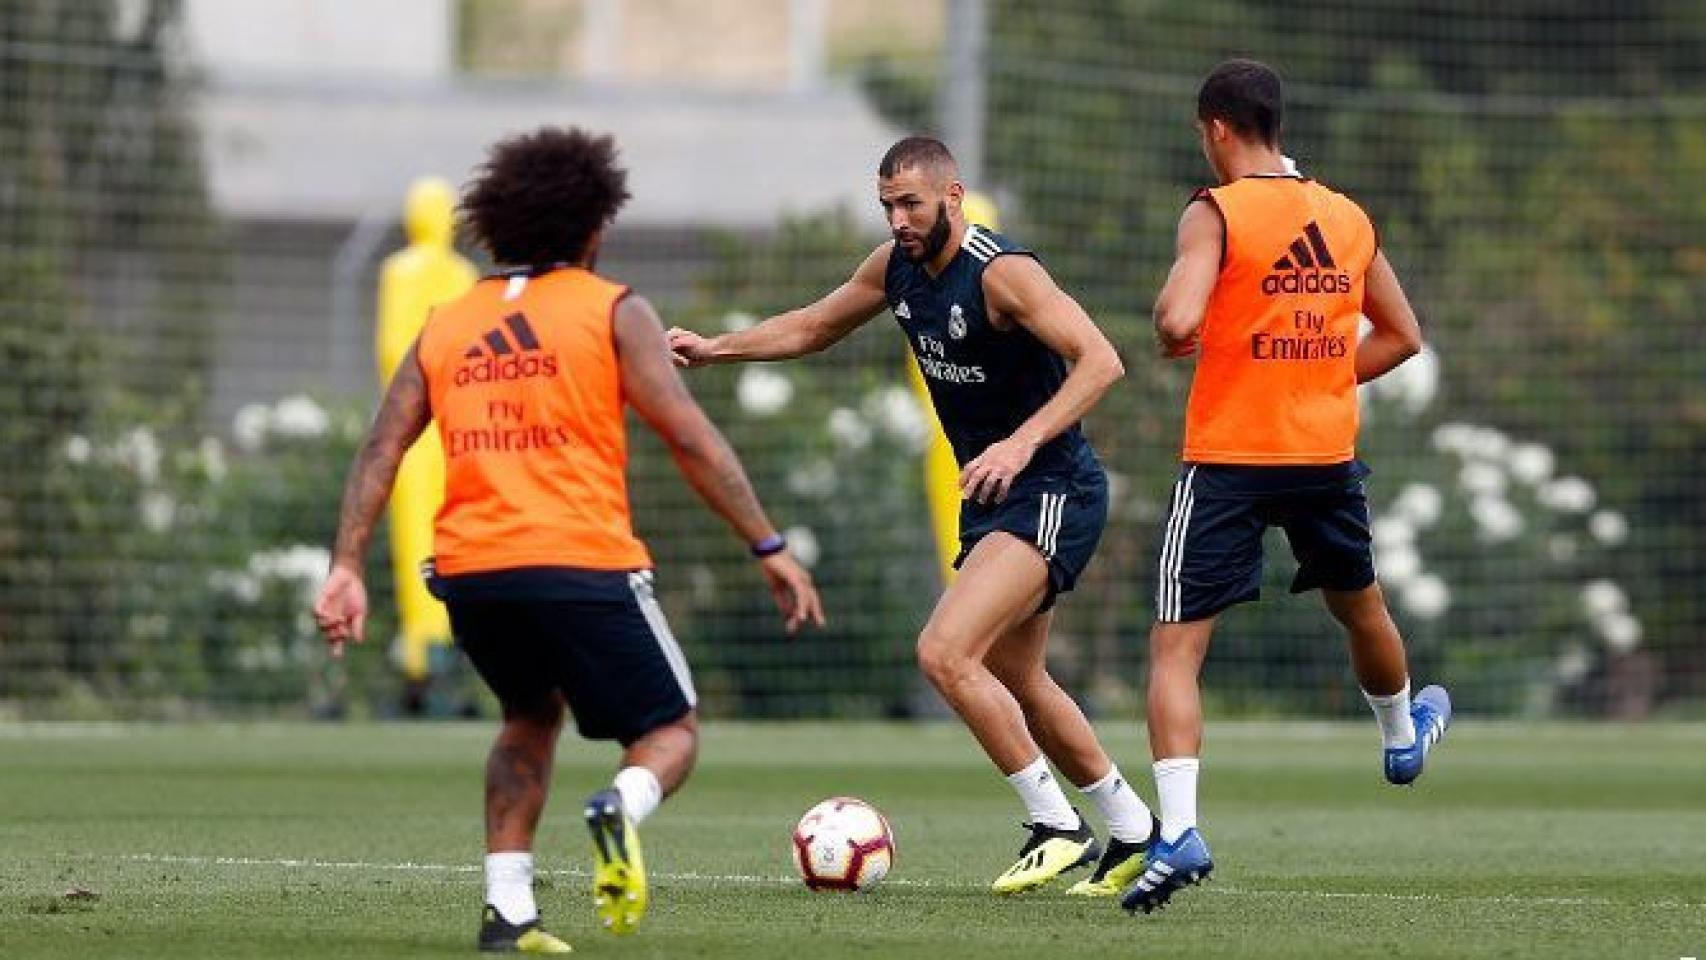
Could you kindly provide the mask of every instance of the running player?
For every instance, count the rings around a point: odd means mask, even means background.
[[[1328,609],[1347,631],[1351,661],[1382,734],[1384,777],[1394,784],[1412,783],[1450,720],[1450,701],[1442,687],[1428,686],[1412,703],[1404,648],[1375,578],[1364,480],[1369,470],[1354,456],[1358,417],[1356,386],[1387,373],[1421,348],[1420,328],[1367,215],[1350,199],[1289,169],[1281,152],[1282,88],[1278,75],[1261,63],[1236,59],[1218,66],[1201,86],[1197,109],[1202,148],[1221,185],[1194,194],[1178,226],[1176,260],[1155,305],[1155,328],[1165,357],[1199,356],[1188,407],[1182,460],[1160,558],[1157,619],[1152,631],[1147,719],[1163,826],[1143,872],[1121,899],[1126,909],[1150,911],[1213,870],[1213,861],[1197,826],[1197,786],[1202,729],[1198,676],[1218,613],[1259,593],[1264,529],[1282,527],[1299,565],[1292,592],[1321,589]],[[1359,343],[1359,325],[1365,315],[1373,328]]]
[[[917,639],[919,665],[1018,793],[1029,814],[1028,833],[1016,862],[991,884],[996,893],[1014,893],[1038,887],[1067,870],[1097,861],[1099,844],[1048,768],[1051,759],[1104,815],[1112,837],[1095,872],[1068,892],[1113,897],[1142,869],[1142,853],[1154,829],[1151,813],[1110,760],[1080,709],[1048,673],[1044,657],[1056,596],[1072,589],[1100,538],[1107,514],[1107,478],[1077,423],[1124,372],[1116,351],[1078,304],[1058,287],[1033,254],[984,227],[966,222],[961,207],[964,191],[952,154],[937,140],[915,136],[896,143],[879,162],[877,187],[894,238],[875,249],[846,282],[820,300],[741,331],[708,339],[676,328],[669,343],[683,365],[786,359],[822,351],[885,309],[892,310],[925,376],[936,411],[962,468],[959,571]]]
[[[400,367],[347,482],[330,575],[314,611],[336,656],[348,640],[360,641],[367,608],[361,561],[403,453],[434,419],[447,455],[446,497],[436,521],[434,591],[447,601],[455,639],[501,702],[504,719],[486,769],[486,904],[477,945],[496,952],[568,953],[569,946],[543,929],[533,892],[532,840],[547,796],[555,748],[567,706],[585,738],[617,740],[625,749],[612,785],[591,795],[584,810],[594,843],[594,896],[599,919],[613,933],[630,933],[648,905],[646,878],[636,826],[684,782],[697,756],[697,714],[689,669],[655,598],[649,551],[633,533],[626,484],[625,402],[665,441],[685,478],[752,549],[790,631],[824,620],[814,586],[766,517],[733,451],[687,392],[671,360],[660,321],[646,300],[592,272],[603,231],[629,195],[611,138],[547,127],[497,144],[461,201],[466,226],[504,270],[434,312]]]

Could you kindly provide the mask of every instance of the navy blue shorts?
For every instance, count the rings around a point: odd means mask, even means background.
[[[696,696],[686,660],[654,598],[652,571],[599,571],[564,568],[530,568],[437,578],[433,590],[446,600],[456,641],[483,679],[506,707],[532,711],[559,692],[571,710],[580,734],[588,739],[612,739],[628,745],[653,730],[681,718],[695,706]]]
[[[995,531],[1004,531],[1037,547],[1047,562],[1049,580],[1047,594],[1038,612],[1050,610],[1059,594],[1071,591],[1092,557],[1106,524],[1108,511],[1108,491],[1105,473],[1099,469],[1082,471],[1072,476],[1023,477],[1002,503],[985,505],[965,500],[960,513],[960,552],[953,565],[958,570],[980,539]]]
[[[1185,464],[1175,486],[1159,559],[1156,619],[1165,622],[1187,622],[1208,618],[1233,605],[1257,599],[1262,575],[1262,538],[1269,526],[1283,528],[1299,567],[1290,589],[1295,594],[1318,588],[1348,591],[1360,590],[1375,582],[1369,515],[1363,481],[1370,471],[1359,461],[1323,466],[1261,466]]]

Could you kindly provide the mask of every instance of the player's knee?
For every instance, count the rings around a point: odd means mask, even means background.
[[[687,713],[671,724],[672,729],[680,740],[685,764],[690,769],[696,762],[699,744],[699,724],[697,710],[690,709]]]
[[[976,660],[964,651],[961,647],[929,626],[919,637],[917,648],[917,658],[920,669],[938,690],[946,690],[956,688],[969,681],[979,666]]]
[[[666,727],[672,761],[680,773],[669,778],[664,785],[666,794],[672,794],[696,767],[699,744],[699,725],[696,710],[690,711]]]
[[[1166,670],[1181,666],[1188,666],[1192,669],[1201,662],[1207,646],[1207,631],[1197,623],[1157,623],[1151,632],[1149,648],[1151,671]]]
[[[630,748],[657,751],[663,751],[676,756],[685,755],[690,762],[696,756],[699,742],[699,723],[696,709],[690,708],[678,718],[651,727],[644,735],[630,744]]]

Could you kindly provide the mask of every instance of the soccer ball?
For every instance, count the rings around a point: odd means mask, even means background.
[[[895,848],[891,829],[882,814],[866,802],[851,797],[834,797],[819,803],[806,812],[794,830],[792,840],[795,864],[806,886],[815,891],[827,890],[856,891],[870,889],[882,881],[892,866]]]

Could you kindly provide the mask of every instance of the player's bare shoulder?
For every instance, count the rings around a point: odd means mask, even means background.
[[[892,238],[878,245],[855,270],[853,278],[858,284],[874,286],[878,289],[883,289],[885,278],[896,244]]]
[[[1002,251],[990,259],[983,271],[980,280],[992,325],[999,329],[1009,329],[1057,292],[1058,287],[1044,264],[1029,252],[1015,249]]]

